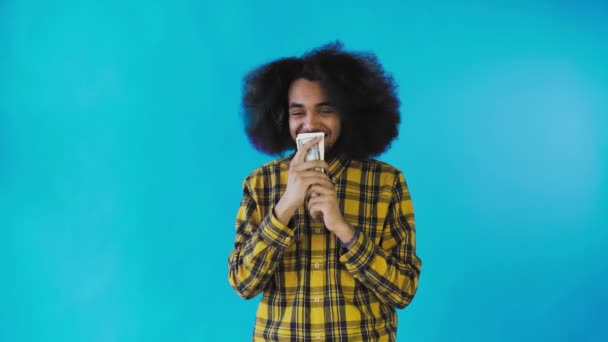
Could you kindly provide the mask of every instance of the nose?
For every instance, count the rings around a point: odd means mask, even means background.
[[[309,111],[308,113],[307,111],[305,118],[304,117],[303,128],[306,130],[314,130],[319,128],[319,120],[315,112]]]

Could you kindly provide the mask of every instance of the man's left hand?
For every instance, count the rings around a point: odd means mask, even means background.
[[[323,184],[315,184],[309,187],[307,194],[308,199],[307,208],[312,217],[317,218],[321,213],[325,225],[327,229],[335,234],[343,243],[351,240],[355,233],[355,231],[346,221],[340,210],[336,192],[332,183],[328,180],[328,182]]]

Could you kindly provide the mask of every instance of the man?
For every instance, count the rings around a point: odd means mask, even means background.
[[[404,177],[396,168],[370,158],[385,151],[396,136],[399,119],[399,102],[395,94],[395,85],[372,54],[345,52],[339,42],[314,50],[300,58],[281,59],[259,67],[245,78],[243,103],[247,135],[257,150],[275,155],[295,148],[296,134],[323,131],[327,160],[304,161],[306,151],[321,140],[317,137],[291,155],[266,164],[253,171],[243,182],[243,195],[236,221],[236,240],[229,258],[229,282],[239,295],[248,299],[264,292],[256,316],[253,340],[296,341],[313,339],[344,341],[392,341],[396,339],[397,318],[395,309],[407,306],[416,293],[421,263],[415,252],[415,232],[413,208]]]

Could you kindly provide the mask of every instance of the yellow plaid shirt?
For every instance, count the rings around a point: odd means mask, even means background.
[[[264,165],[251,173],[243,182],[243,196],[236,220],[236,238],[234,248],[229,257],[229,282],[241,297],[251,298],[264,291],[257,312],[253,337],[254,341],[306,341],[311,340],[342,341],[394,341],[396,337],[397,319],[395,308],[402,308],[409,304],[416,292],[421,263],[415,252],[415,231],[413,207],[404,177],[401,172],[388,164],[373,160],[351,160],[339,155],[331,161],[327,172],[335,185],[341,210],[346,220],[359,231],[358,237],[349,250],[341,246],[339,239],[325,228],[322,221],[312,219],[303,206],[297,210],[288,225],[281,224],[271,211],[285,191],[291,157],[280,159]]]

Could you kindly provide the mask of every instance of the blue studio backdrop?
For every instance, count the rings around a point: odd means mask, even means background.
[[[403,118],[399,137],[380,159],[403,169],[413,197],[417,222],[418,252],[423,261],[419,291],[411,305],[399,313],[398,341],[607,341],[608,219],[608,43],[608,4],[604,1],[413,2],[405,1],[212,2],[196,1],[60,1],[4,0],[0,2],[0,341],[250,341],[258,298],[246,302],[234,293],[227,282],[227,257],[233,245],[235,213],[240,201],[242,180],[252,169],[273,158],[254,151],[245,137],[240,112],[241,79],[247,71],[274,58],[297,55],[339,38],[349,50],[373,50],[398,83]]]

